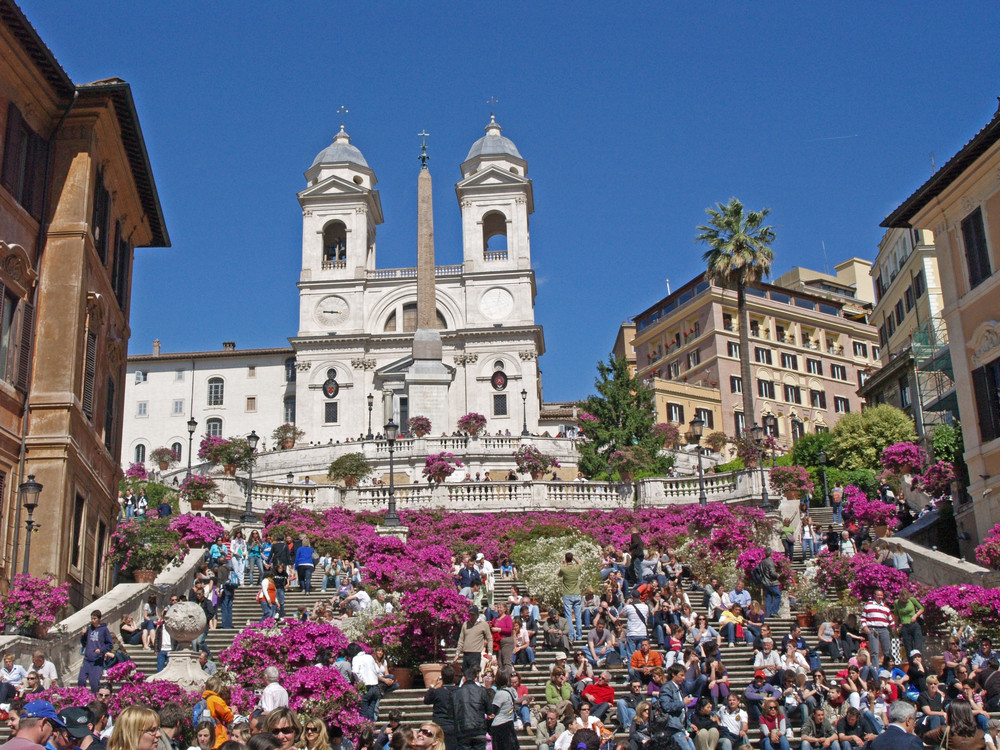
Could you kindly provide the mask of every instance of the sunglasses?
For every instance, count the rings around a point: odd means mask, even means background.
[[[306,727],[304,731],[307,733],[318,733],[319,729],[315,727]]]
[[[418,730],[418,734],[424,737],[429,738],[434,738],[434,731],[423,727]]]
[[[293,727],[278,727],[271,729],[272,733],[277,734],[294,734],[295,731]]]

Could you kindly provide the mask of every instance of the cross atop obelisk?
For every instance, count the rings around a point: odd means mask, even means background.
[[[427,167],[426,139],[429,134],[423,131],[417,135],[423,138],[421,153],[422,167],[418,176],[418,216],[417,239],[417,330],[437,331],[436,306],[434,243],[432,191],[431,176]],[[414,358],[441,358],[440,337],[437,336],[437,348],[433,356],[418,356],[418,343],[416,337],[414,344]]]

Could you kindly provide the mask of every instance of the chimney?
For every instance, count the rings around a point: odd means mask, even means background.
[[[159,356],[161,348],[161,343],[158,338],[153,341],[153,356]]]
[[[223,351],[235,351],[236,349],[234,341],[223,341]]]

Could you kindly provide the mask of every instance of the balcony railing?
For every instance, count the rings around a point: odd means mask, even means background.
[[[484,253],[484,260],[488,262],[493,261],[502,261],[508,259],[508,250],[495,250],[497,251],[486,250]]]
[[[323,270],[346,269],[346,260],[324,260],[321,265],[321,269]]]
[[[417,276],[417,268],[413,267],[409,268],[383,269],[368,270],[366,274],[367,278],[379,280],[386,279],[415,279]],[[461,276],[465,266],[460,265],[453,265],[449,266],[435,266],[435,277]]]

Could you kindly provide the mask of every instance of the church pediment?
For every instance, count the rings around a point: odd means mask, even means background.
[[[516,175],[508,171],[495,166],[489,166],[456,184],[456,189],[490,186],[526,187],[531,185],[530,180],[520,175]]]
[[[335,175],[331,175],[324,180],[298,193],[300,201],[317,198],[325,198],[345,196],[356,198],[366,196],[377,191],[372,191]]]

